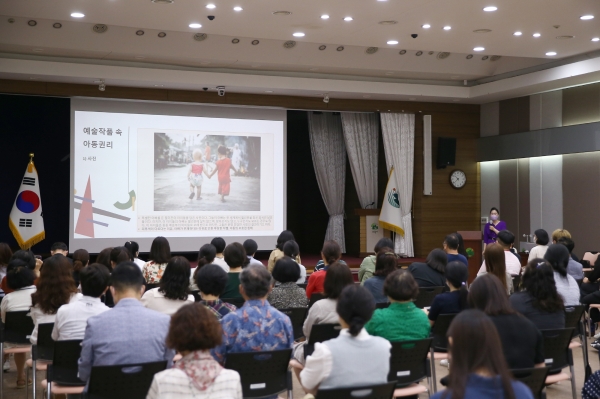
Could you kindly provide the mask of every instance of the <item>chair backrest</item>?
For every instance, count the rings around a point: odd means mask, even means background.
[[[513,283],[514,291],[515,292],[519,292],[521,289],[521,275],[511,275]]]
[[[61,385],[73,385],[77,386],[86,385],[78,377],[78,362],[81,352],[81,344],[82,340],[68,340],[64,341],[55,341],[54,346],[53,361],[51,366],[53,370],[48,372],[49,380],[57,383]]]
[[[152,284],[148,283],[145,283],[145,291],[143,292],[146,292],[152,289],[159,287],[159,284],[157,283]]]
[[[306,290],[307,284],[306,282],[304,283],[297,284],[298,286],[304,290]]]
[[[582,328],[582,317],[585,310],[585,305],[578,305],[576,306],[569,306],[565,308],[565,328],[574,328],[573,337],[577,336],[579,334],[583,332],[579,330]]]
[[[316,399],[346,399],[350,398],[367,399],[391,399],[395,390],[396,380],[385,384],[348,388],[343,388],[323,390],[317,390]]]
[[[442,314],[438,315],[432,328],[432,332],[434,340],[432,345],[435,351],[440,351],[444,352],[447,351],[448,344],[447,337],[447,332],[451,323],[455,316],[455,314]]]
[[[5,322],[0,339],[3,342],[7,342],[23,344],[30,344],[30,337],[34,328],[34,324],[29,310],[25,311],[12,311],[6,312],[5,318]]]
[[[243,298],[220,298],[222,301],[233,305],[237,307],[235,308],[240,308],[244,305],[245,301]]]
[[[293,327],[294,333],[294,339],[296,340],[304,336],[303,329],[304,320],[305,320],[308,312],[308,308],[304,307],[300,308],[295,308],[279,309],[279,311],[287,315],[290,319]]]
[[[549,368],[545,367],[537,367],[539,368],[521,369],[515,369],[511,370],[512,373],[515,379],[523,383],[529,387],[535,399],[542,399],[542,393],[545,387],[545,381],[549,371]]]
[[[313,304],[319,300],[324,299],[325,297],[323,293],[312,293],[310,298],[309,305],[309,310],[313,305]]]
[[[191,291],[190,294],[193,295],[195,303],[196,302],[200,302],[201,300],[200,292],[198,291]]]
[[[105,366],[94,366],[92,369],[88,389],[88,399],[145,399],[155,374],[166,369],[167,361],[159,361],[155,362],[127,365]]]
[[[32,357],[37,360],[41,359],[46,360],[53,360],[54,345],[54,341],[51,336],[54,325],[54,323],[43,323],[38,325],[38,330],[37,345],[35,346],[35,350],[32,350]]]
[[[397,380],[397,387],[407,386],[420,381],[430,375],[430,368],[427,360],[433,338],[428,338],[421,340],[391,342],[390,372],[388,378],[389,381]]]
[[[552,371],[560,370],[573,364],[571,352],[569,346],[574,330],[573,328],[567,328],[563,329],[541,330],[543,337],[543,347],[545,364]]]
[[[433,300],[438,294],[442,293],[445,287],[419,287],[419,293],[416,298],[414,303],[418,308],[422,308],[431,306]]]
[[[309,339],[307,343],[304,347],[304,352],[305,358],[313,353],[314,349],[314,344],[319,342],[323,342],[338,337],[342,328],[340,324],[314,324],[311,329]]]
[[[377,303],[376,304],[376,309],[384,309],[389,307],[390,306],[390,302],[379,302]]]
[[[288,367],[291,356],[292,349],[287,349],[283,350],[259,352],[229,353],[228,352],[224,368],[237,371],[240,375],[243,394],[244,398],[262,397],[276,394],[289,388],[289,384]]]

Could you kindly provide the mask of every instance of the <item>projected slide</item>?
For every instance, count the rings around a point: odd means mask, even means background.
[[[121,245],[129,239],[148,244],[144,251],[148,251],[151,240],[158,235],[168,237],[173,251],[198,251],[198,242],[189,238],[222,236],[239,238],[254,237],[276,237],[284,227],[283,218],[283,121],[195,117],[78,111],[74,111],[73,151],[72,246],[80,245],[92,251],[99,251],[105,247]]]

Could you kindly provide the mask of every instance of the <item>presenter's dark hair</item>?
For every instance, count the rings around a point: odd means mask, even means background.
[[[397,301],[407,301],[416,299],[419,292],[419,287],[412,274],[407,270],[399,269],[388,275],[385,280],[383,290],[385,295]]]
[[[277,260],[272,271],[272,275],[275,280],[281,283],[293,282],[297,282],[300,278],[301,273],[300,268],[296,261],[291,258],[287,256]]]
[[[384,247],[377,253],[376,258],[376,262],[374,276],[386,277],[397,269],[397,264],[398,260],[395,254],[391,248],[386,248]]]
[[[511,376],[502,349],[502,344],[495,325],[487,315],[479,310],[466,310],[461,312],[453,319],[447,334],[452,340],[449,350],[453,362],[449,375],[449,386],[453,387],[442,394],[442,399],[462,399],[465,395],[468,380],[472,374],[481,370],[488,373],[494,378],[498,377],[503,390],[503,399],[515,399]]]
[[[201,292],[208,295],[220,296],[225,290],[228,280],[228,276],[221,266],[213,264],[208,264],[198,270],[195,276],[195,282]]]
[[[223,335],[221,325],[217,319],[205,306],[199,303],[193,303],[181,307],[171,318],[168,334],[166,338],[166,346],[179,352],[190,351],[209,350],[221,344]]]
[[[113,247],[109,247],[104,249],[97,255],[95,264],[96,263],[97,263],[105,265],[111,272],[113,268],[110,261],[110,257]]]
[[[190,279],[191,270],[189,261],[185,257],[179,256],[175,256],[170,259],[165,269],[162,277],[159,283],[159,292],[163,293],[166,298],[174,300],[182,300],[184,301],[188,299]]]
[[[288,240],[283,246],[283,251],[284,255],[285,255],[292,258],[296,258],[299,254],[299,247],[296,241],[292,240]]]
[[[374,248],[374,251],[376,254],[384,248],[394,248],[394,244],[392,240],[388,238],[381,238],[376,244]]]
[[[83,249],[77,249],[73,254],[72,259],[73,257],[73,270],[76,274],[77,273],[86,266],[89,262],[90,258],[89,253],[87,250]]]
[[[575,246],[575,245],[574,241],[570,238],[566,237],[562,237],[556,242],[565,246],[566,246],[570,254],[573,250]]]
[[[499,209],[495,207],[492,207],[490,210],[490,215],[492,211],[496,211],[499,215],[500,214]]]
[[[103,294],[108,285],[110,277],[110,271],[103,265],[98,263],[94,263],[80,270],[79,276],[81,285],[81,290],[83,295],[98,298]]]
[[[502,315],[515,313],[510,304],[507,293],[499,278],[492,274],[486,274],[476,278],[470,287],[468,297],[468,303],[469,307],[481,310],[490,316]]]
[[[224,257],[225,261],[230,268],[234,268],[244,266],[248,263],[248,259],[245,251],[243,245],[237,242],[233,242],[226,247],[223,252]]]
[[[459,240],[456,234],[452,233],[446,236],[444,241],[449,249],[454,250],[458,250],[459,244]]]
[[[338,262],[334,262],[328,266],[324,281],[324,291],[323,293],[326,298],[335,299],[339,298],[342,291],[346,286],[355,284],[351,272],[347,265]]]
[[[3,243],[0,243],[0,265],[4,266],[8,264],[10,260],[13,255],[12,250],[11,250],[9,245],[5,243],[1,242]]]
[[[7,273],[6,277],[8,286],[12,289],[16,290],[33,285],[36,277],[32,269],[29,268],[27,263],[20,259],[12,259],[9,263],[7,267]]]
[[[244,241],[243,246],[248,256],[252,256],[256,253],[258,249],[258,245],[255,240],[251,239],[248,239]]]
[[[168,241],[165,237],[159,236],[153,240],[150,251],[149,258],[151,260],[158,264],[168,263],[171,257],[170,245]]]
[[[445,268],[447,263],[447,254],[442,249],[436,248],[431,251],[428,255],[426,259],[426,264],[433,269],[442,274],[445,272]]]
[[[222,253],[226,246],[226,243],[224,239],[220,237],[216,237],[211,240],[211,244],[216,248],[216,253],[220,254],[221,253]]]
[[[327,240],[324,244],[321,252],[325,262],[329,265],[335,262],[341,258],[341,249],[339,245],[336,241],[332,240]]]
[[[283,247],[286,242],[292,240],[296,241],[295,240],[295,238],[293,234],[290,230],[285,230],[280,233],[280,234],[277,239],[276,248],[282,251],[283,251]]]
[[[551,265],[553,269],[563,277],[567,277],[567,267],[570,256],[567,247],[561,244],[551,244],[548,248],[543,258]]]
[[[124,245],[124,247],[128,249],[133,257],[135,258],[136,257],[138,252],[139,252],[139,245],[137,242],[133,241],[127,241]]]
[[[62,242],[54,242],[51,247],[51,251],[61,250],[66,251],[68,251],[68,248],[66,244]]]
[[[10,261],[17,259],[22,260],[29,269],[34,270],[36,265],[36,260],[34,254],[29,250],[19,250],[14,253],[10,259],[9,263],[10,265]]]
[[[513,233],[508,230],[501,230],[497,235],[500,244],[503,244],[508,247],[515,242],[515,237]]]
[[[373,295],[365,288],[359,285],[352,284],[343,289],[337,302],[336,310],[338,314],[349,326],[349,333],[355,337],[360,333],[364,326],[371,318],[375,309],[375,301]]]
[[[533,307],[543,312],[554,313],[564,310],[564,303],[557,291],[554,275],[554,271],[551,265],[547,261],[537,258],[530,261],[525,268],[521,281],[521,286],[533,299],[532,303]]]
[[[123,262],[117,265],[112,272],[110,281],[110,285],[113,286],[116,291],[122,292],[130,289],[139,291],[144,284],[145,280],[139,267],[134,262],[128,261],[127,262]]]
[[[57,254],[46,259],[40,271],[40,275],[36,285],[38,289],[31,296],[32,306],[37,306],[46,314],[56,314],[57,310],[63,305],[69,303],[73,294],[77,293],[77,289],[72,275],[71,264],[67,258],[61,255]]]
[[[111,250],[110,255],[110,261],[117,265],[122,262],[131,261],[133,261],[133,257],[129,250],[125,247],[115,247]]]
[[[536,244],[541,245],[547,245],[550,241],[548,233],[543,229],[537,229],[534,233],[534,234],[536,238]]]

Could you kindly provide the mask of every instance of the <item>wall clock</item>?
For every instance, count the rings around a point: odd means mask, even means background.
[[[463,188],[466,184],[467,179],[466,178],[466,174],[461,170],[454,170],[450,175],[450,183],[454,189],[459,189]]]

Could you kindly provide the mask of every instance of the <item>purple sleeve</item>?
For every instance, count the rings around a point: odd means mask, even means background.
[[[506,230],[507,228],[506,223],[504,221],[500,221],[496,227],[497,230],[499,231]]]
[[[494,238],[493,233],[490,229],[490,223],[487,223],[484,228],[483,240],[485,244],[490,244],[494,242]]]

